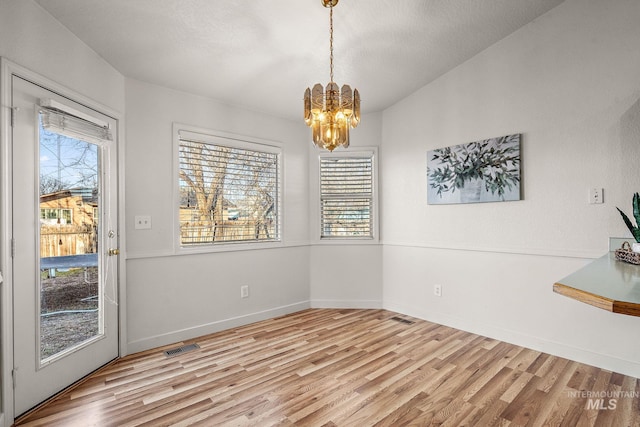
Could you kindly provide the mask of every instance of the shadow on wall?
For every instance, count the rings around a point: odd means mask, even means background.
[[[621,188],[629,188],[629,191],[640,191],[640,182],[638,179],[638,172],[640,156],[640,98],[620,117],[620,145],[619,150],[620,156],[620,162],[617,166],[619,169],[621,177]]]

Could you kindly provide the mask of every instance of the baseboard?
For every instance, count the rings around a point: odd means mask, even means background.
[[[240,326],[289,314],[310,308],[310,301],[303,301],[297,303],[239,316],[213,322],[184,329],[154,336],[130,342],[127,345],[127,354],[130,354],[170,344],[176,343],[221,331]]]
[[[362,309],[382,309],[382,300],[334,300],[318,299],[314,299],[310,301],[310,308],[339,308]]]
[[[382,307],[385,309],[461,330],[549,354],[630,376],[636,378],[640,378],[640,363],[567,345],[563,343],[553,341],[492,325],[483,324],[441,313],[427,312],[404,304],[385,301]]]

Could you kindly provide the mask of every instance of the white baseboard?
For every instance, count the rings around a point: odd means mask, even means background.
[[[383,305],[381,300],[331,300],[315,299],[310,301],[311,308],[335,308],[358,309],[381,309]]]
[[[184,329],[154,336],[130,342],[127,345],[126,354],[130,354],[195,338],[236,327],[289,314],[310,308],[310,301],[303,301],[297,303],[226,319],[221,320]]]
[[[486,324],[480,324],[469,320],[451,316],[442,313],[428,312],[403,304],[385,301],[384,309],[436,323],[479,335],[553,355],[630,376],[636,378],[640,378],[640,363],[575,347],[558,342],[548,340],[515,331]]]

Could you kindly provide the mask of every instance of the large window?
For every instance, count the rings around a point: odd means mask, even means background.
[[[181,246],[198,246],[237,242],[263,242],[280,240],[280,225],[281,149],[275,146],[224,137],[200,134],[188,131],[178,131],[179,178],[179,230]]]
[[[374,238],[374,152],[361,152],[359,153],[320,155],[320,213],[321,239],[337,238],[346,239]]]

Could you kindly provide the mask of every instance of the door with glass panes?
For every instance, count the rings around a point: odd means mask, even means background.
[[[14,115],[12,130],[12,238],[15,243],[13,262],[14,386],[14,412],[18,416],[118,356],[117,256],[118,252],[116,120],[15,75],[12,79],[12,104]]]

